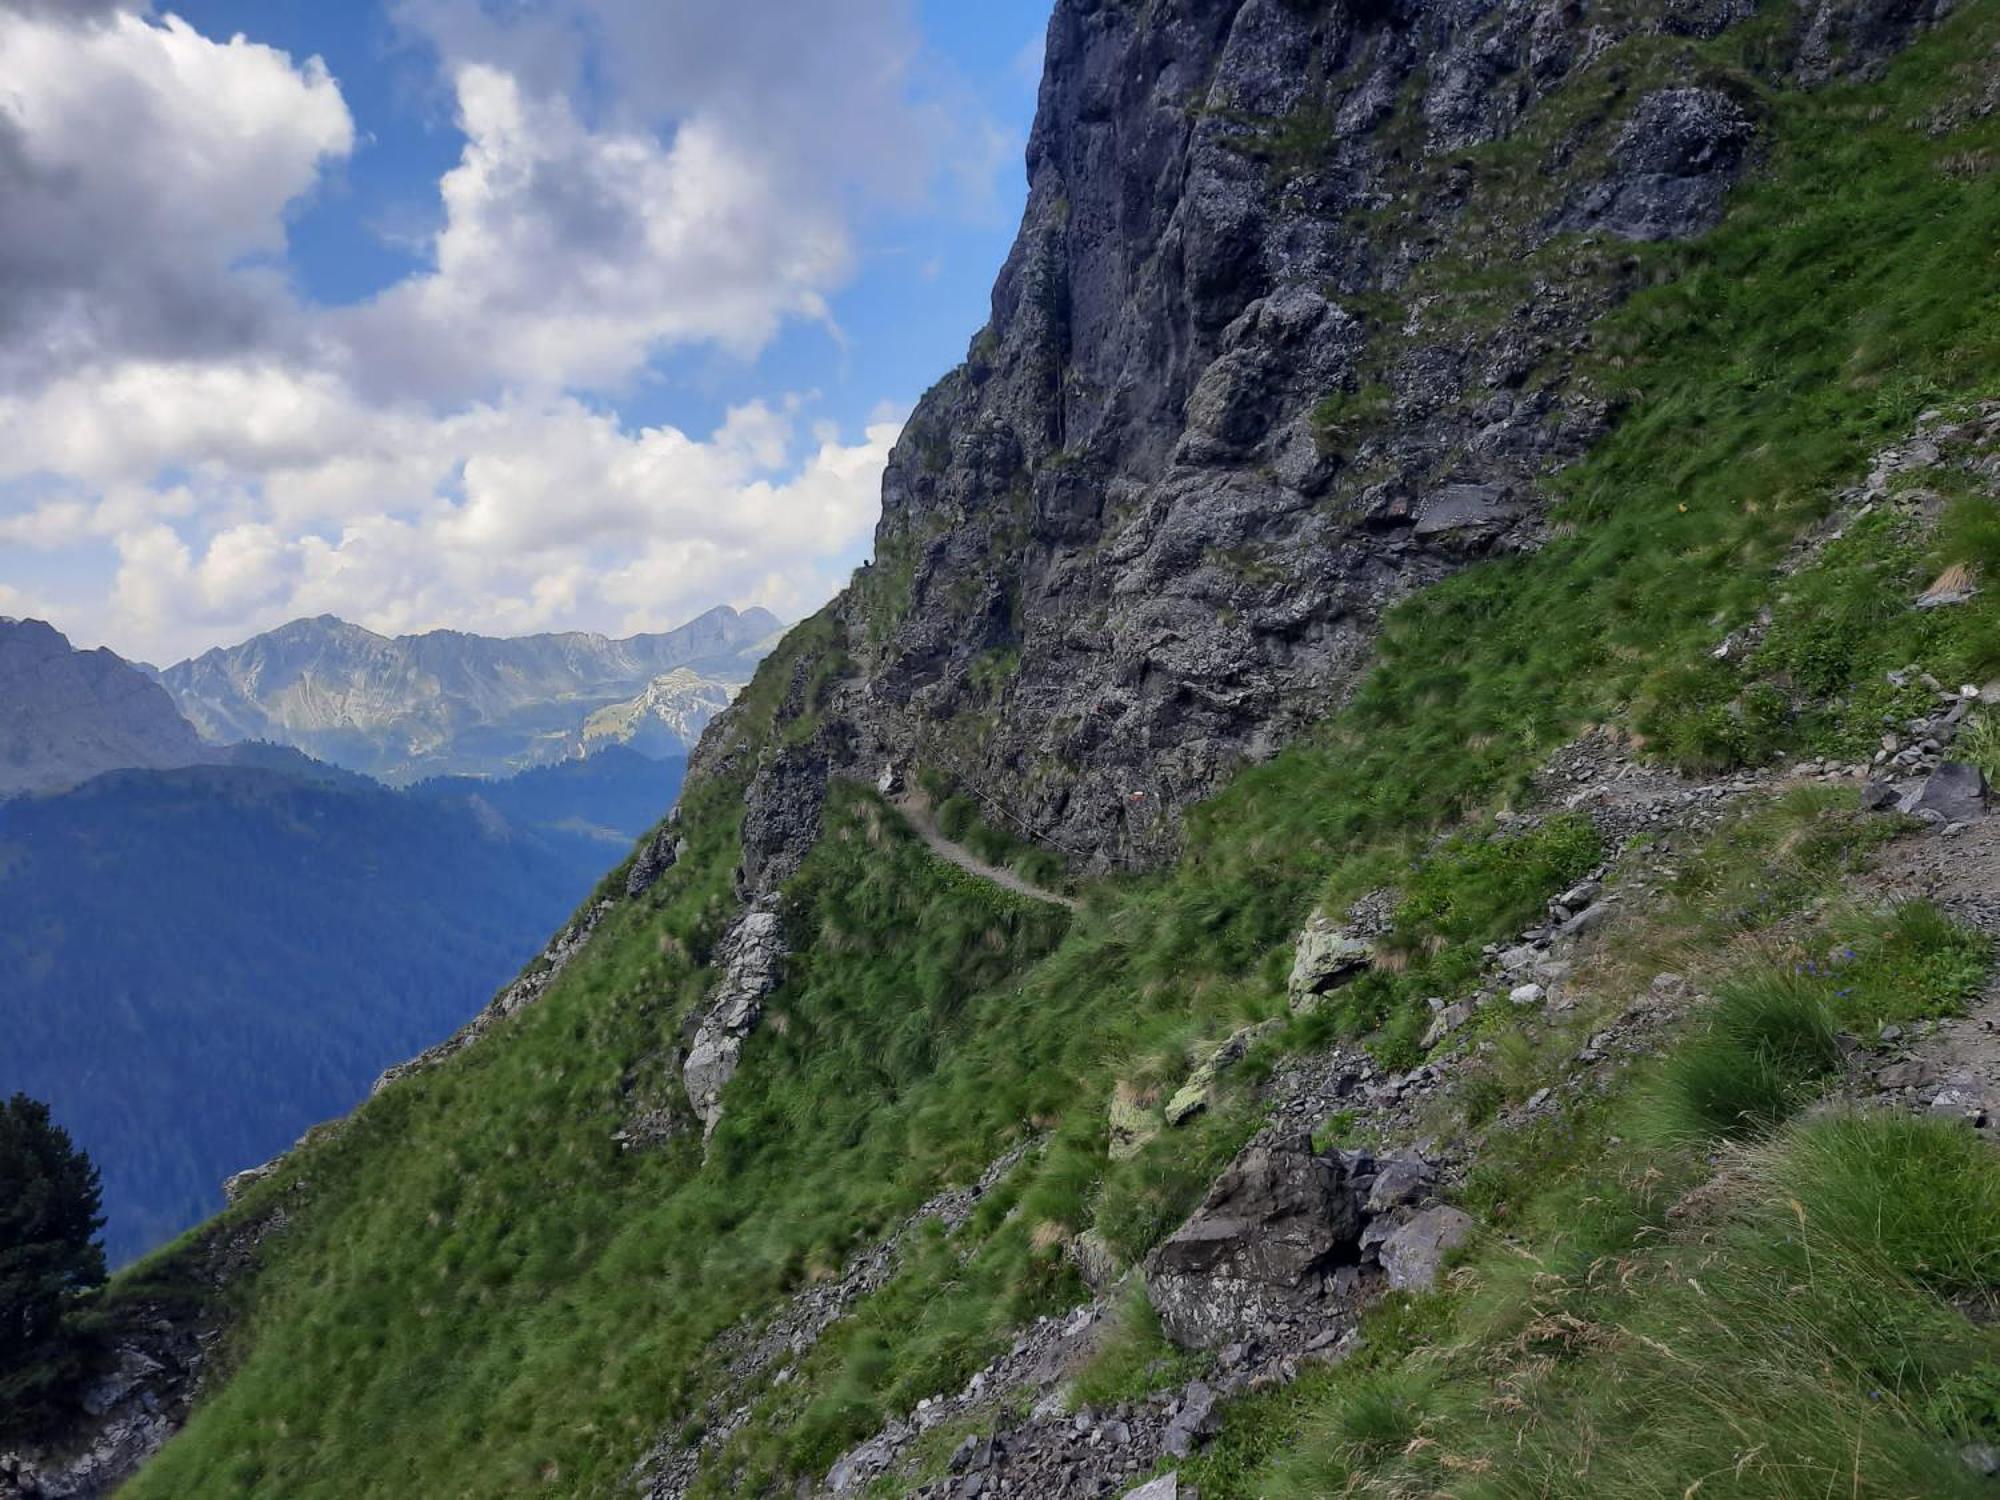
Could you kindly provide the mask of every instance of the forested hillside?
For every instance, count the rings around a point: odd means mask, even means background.
[[[18,1089],[54,1102],[58,1119],[102,1166],[113,1263],[156,1245],[220,1207],[223,1177],[265,1161],[314,1124],[353,1106],[380,1072],[457,1028],[588,890],[608,847],[600,835],[552,835],[458,801],[400,795],[343,772],[310,779],[286,768],[215,767],[107,774],[66,795],[0,803],[0,1094]],[[672,802],[660,788],[653,813]]]

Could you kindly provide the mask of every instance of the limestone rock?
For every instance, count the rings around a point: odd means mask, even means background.
[[[696,1029],[681,1073],[690,1103],[703,1122],[705,1135],[712,1134],[721,1114],[720,1096],[736,1071],[744,1042],[761,1020],[763,1001],[780,984],[786,951],[781,919],[775,911],[755,908],[740,919],[719,948],[725,973]]]

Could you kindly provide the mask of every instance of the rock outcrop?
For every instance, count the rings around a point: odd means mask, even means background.
[[[1658,48],[1641,71],[1601,60],[1633,32],[1708,37],[1748,16],[1745,0],[1682,0],[1643,10],[1574,12],[1527,0],[1384,6],[1224,0],[1141,6],[1063,0],[1052,15],[1023,223],[969,357],[918,404],[887,466],[874,560],[824,616],[833,645],[792,667],[813,725],[753,778],[742,894],[764,896],[813,821],[803,805],[835,775],[871,779],[882,764],[940,772],[976,794],[990,819],[1086,867],[1152,864],[1175,847],[1181,809],[1325,714],[1352,686],[1386,606],[1476,558],[1541,542],[1547,475],[1584,452],[1609,420],[1603,401],[1571,377],[1593,320],[1641,283],[1618,243],[1703,233],[1758,150],[1758,114],[1741,81],[1686,48]],[[1768,49],[1774,74],[1866,67],[1925,21],[1921,6],[1884,0],[1870,20],[1821,6]],[[1472,301],[1438,279],[1444,264],[1481,268],[1503,291]],[[1528,165],[1504,192],[1461,159],[1473,147]],[[1568,89],[1591,100],[1530,131],[1542,103]],[[1573,252],[1547,274],[1526,269],[1565,236]],[[727,760],[728,718],[702,759]]]
[[[721,1116],[723,1090],[736,1073],[744,1043],[761,1020],[764,1000],[780,985],[787,950],[781,917],[771,909],[753,909],[742,917],[721,942],[717,961],[724,974],[693,1032],[681,1072],[690,1105],[703,1124],[705,1136],[712,1133]]]
[[[1446,1255],[1467,1240],[1474,1223],[1463,1211],[1435,1203],[1436,1172],[1418,1157],[1376,1160],[1366,1153],[1315,1152],[1309,1139],[1279,1132],[1254,1141],[1232,1162],[1188,1221],[1152,1253],[1145,1267],[1146,1286],[1166,1336],[1185,1347],[1214,1350],[1253,1341],[1279,1346],[1308,1343],[1315,1334],[1341,1332],[1384,1289],[1421,1289],[1434,1283]]]
[[[1294,962],[1288,981],[1288,991],[1293,1009],[1309,1009],[1324,995],[1365,970],[1373,956],[1372,944],[1333,921],[1323,910],[1315,910],[1309,917],[1295,945]]]

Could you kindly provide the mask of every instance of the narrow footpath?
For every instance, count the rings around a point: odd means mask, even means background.
[[[1042,888],[1012,871],[989,863],[962,845],[948,838],[939,827],[929,797],[912,788],[891,799],[891,804],[907,821],[934,855],[975,876],[1015,895],[1076,911],[1082,905],[1076,898]]]

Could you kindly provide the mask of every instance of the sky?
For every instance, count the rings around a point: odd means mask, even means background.
[[[495,634],[663,629],[721,602],[799,617],[824,603],[868,552],[886,455],[916,397],[965,354],[1018,219],[1048,0],[11,0],[0,0],[0,615],[46,617],[77,642],[164,664],[307,615],[331,613],[389,634],[445,627]]]

